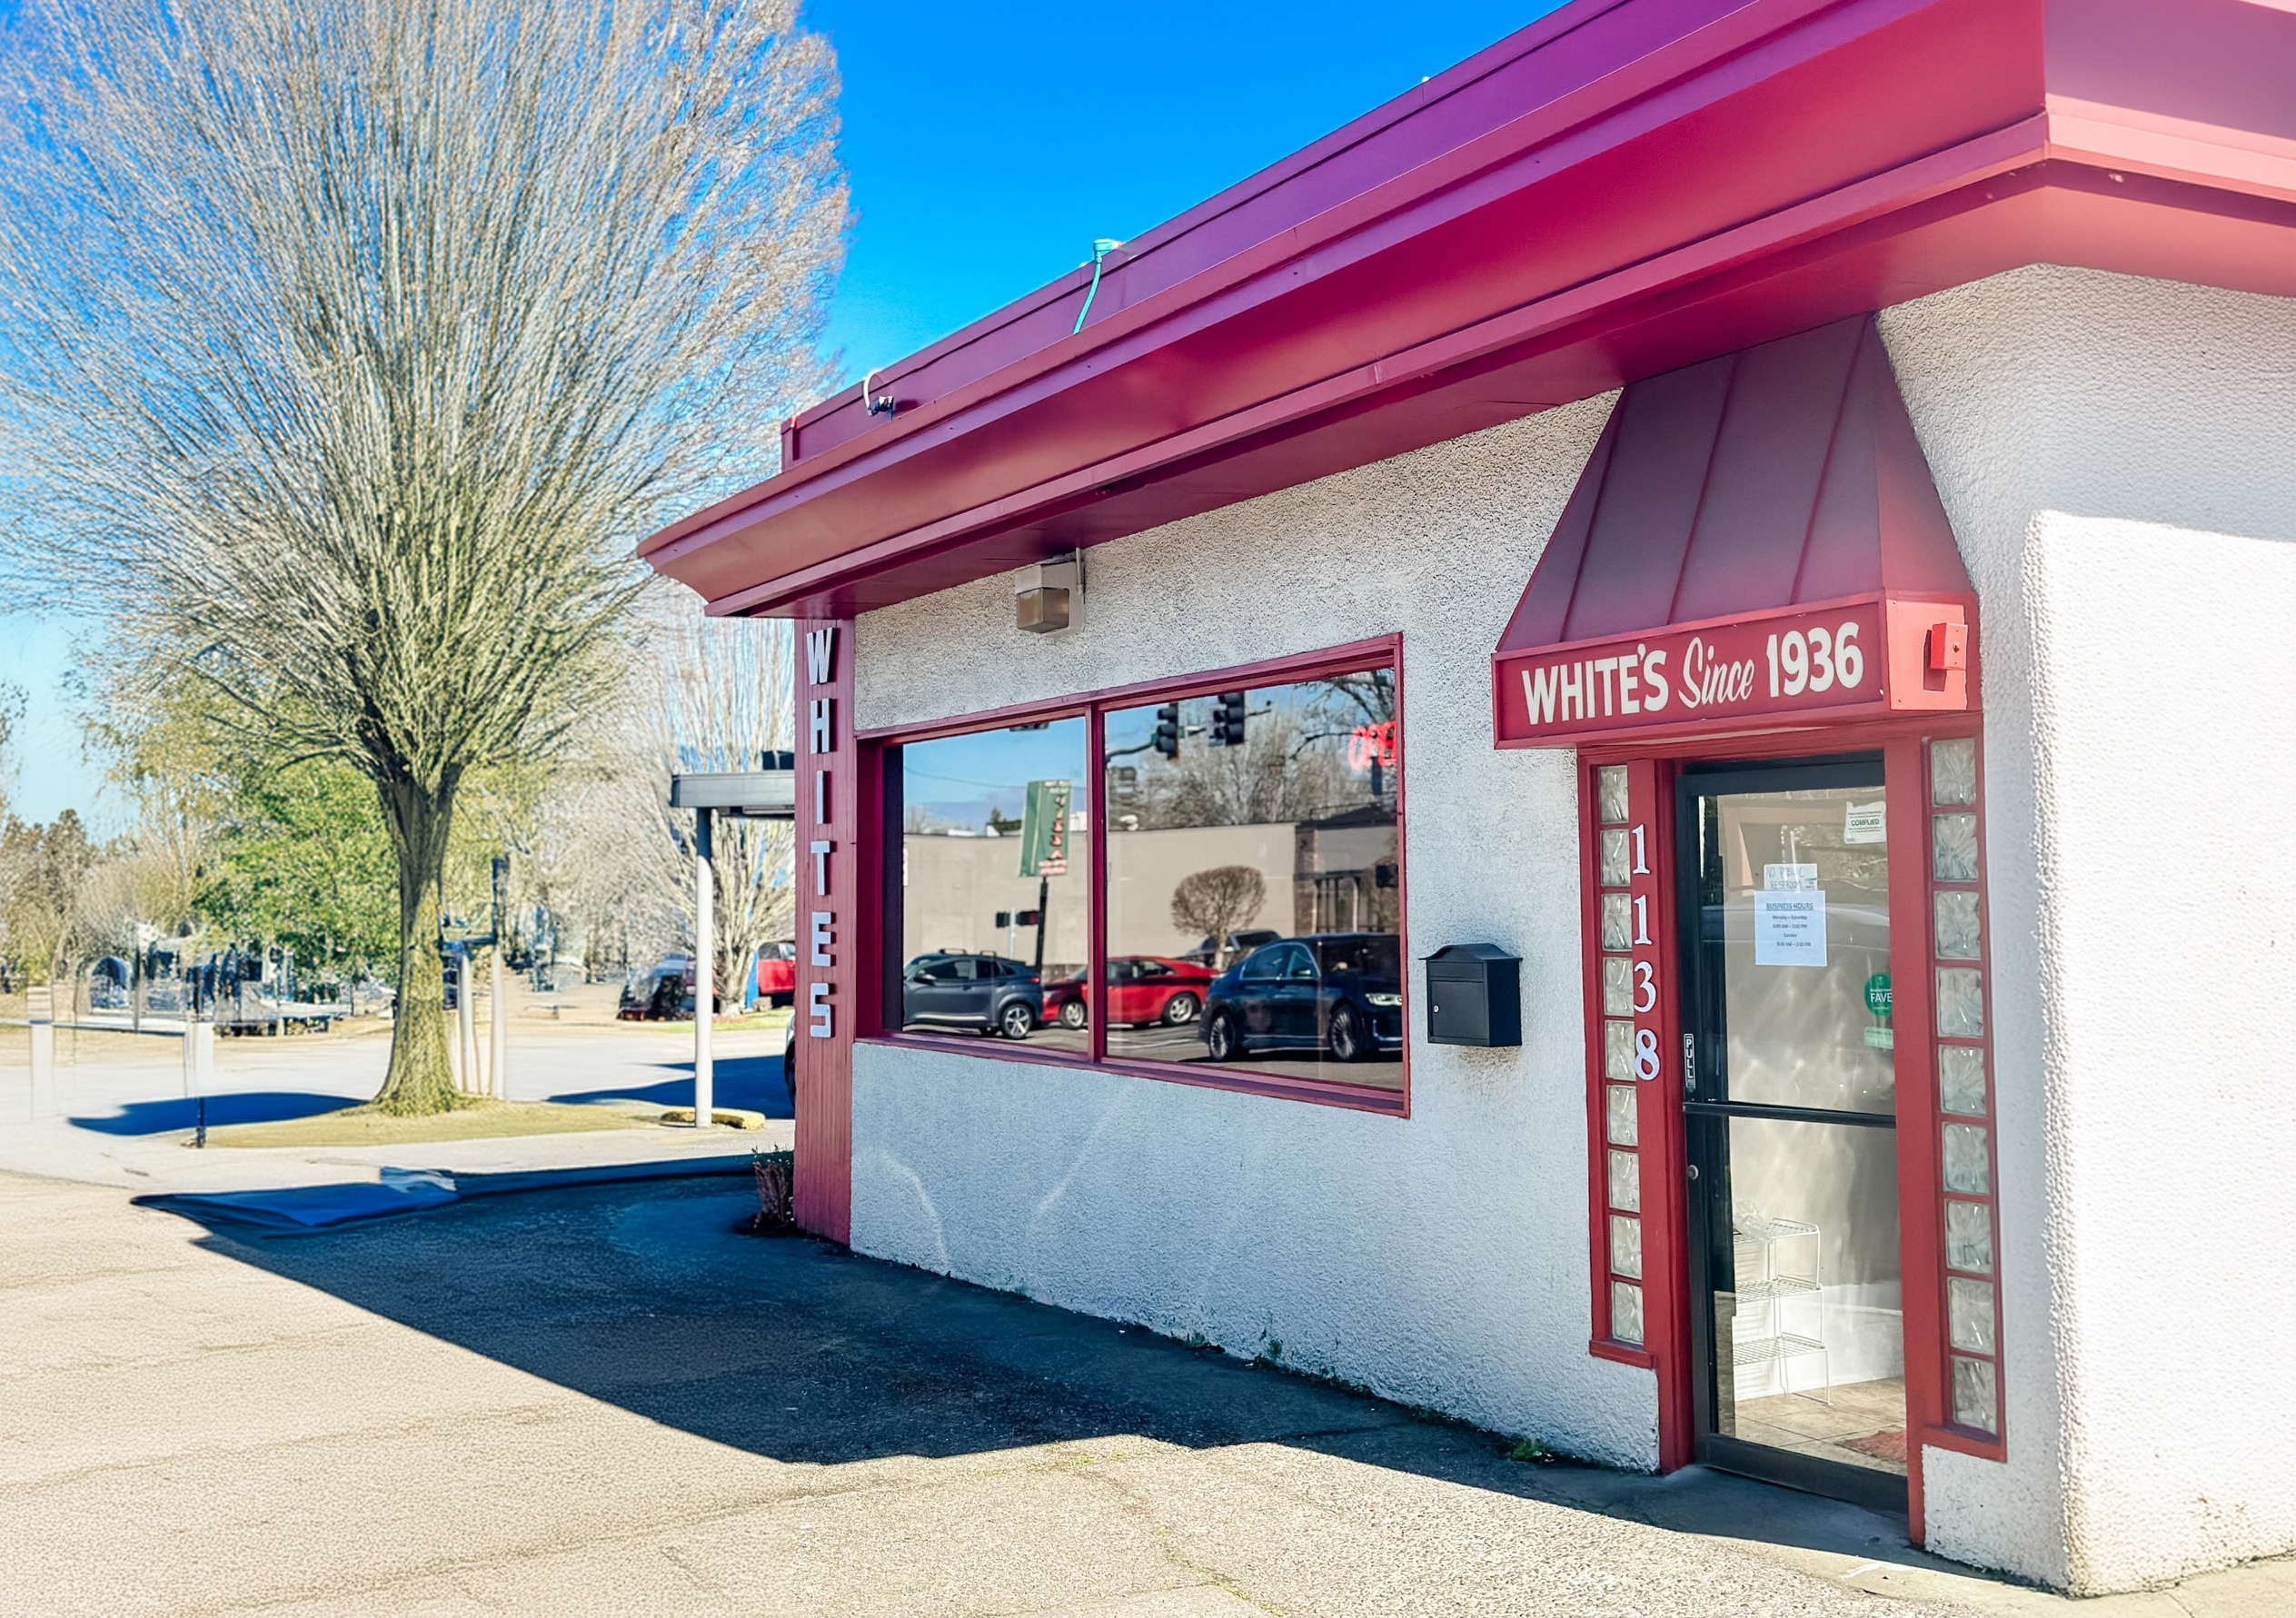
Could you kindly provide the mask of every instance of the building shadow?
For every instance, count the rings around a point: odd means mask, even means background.
[[[755,1111],[772,1118],[788,1119],[794,1116],[780,1055],[720,1057],[713,1062],[713,1092],[715,1107]],[[557,1093],[547,1097],[552,1102],[575,1104],[619,1100],[631,1100],[671,1107],[692,1105],[692,1063],[655,1065],[652,1070],[670,1076],[653,1083],[614,1083]]]
[[[774,1460],[832,1466],[898,1456],[953,1457],[1128,1434],[1196,1449],[1267,1443],[1685,1532],[1728,1534],[1912,1565],[1951,1567],[1906,1545],[1905,1521],[1695,1468],[1662,1480],[1550,1458],[1526,1463],[1508,1438],[1426,1416],[1341,1385],[850,1253],[802,1236],[758,1237],[736,1232],[757,1204],[746,1180],[719,1179],[574,1187],[475,1198],[409,1217],[321,1232],[272,1235],[213,1224],[202,1245],[439,1339],[668,1426]]]
[[[178,1097],[124,1103],[110,1116],[73,1116],[68,1120],[75,1127],[116,1137],[140,1137],[191,1130],[197,1125],[201,1101],[204,1103],[206,1125],[210,1127],[295,1119],[357,1105],[361,1097],[341,1095],[281,1091],[218,1092],[200,1098]]]

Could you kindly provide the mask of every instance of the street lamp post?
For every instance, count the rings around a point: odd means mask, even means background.
[[[670,803],[673,809],[691,809],[696,814],[695,945],[690,976],[695,997],[694,1125],[704,1130],[713,1126],[714,1082],[711,1036],[714,995],[715,895],[713,834],[716,819],[794,819],[795,809],[794,761],[785,755],[768,755],[765,762],[777,767],[752,771],[672,774]]]

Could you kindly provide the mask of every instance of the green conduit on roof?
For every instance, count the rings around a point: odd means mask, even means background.
[[[1100,283],[1105,257],[1123,244],[1119,241],[1102,238],[1093,242],[1092,276],[1084,303],[1072,331],[1072,334],[1080,333],[1093,304]]]

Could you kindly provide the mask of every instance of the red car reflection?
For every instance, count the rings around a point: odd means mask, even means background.
[[[1215,975],[1207,968],[1195,962],[1147,956],[1124,956],[1109,959],[1110,1015],[1112,1026],[1156,1024],[1176,1027],[1192,1024],[1200,1013],[1205,993]],[[1084,972],[1080,972],[1045,988],[1046,1016],[1066,1028],[1078,1029],[1087,1025],[1089,997]]]

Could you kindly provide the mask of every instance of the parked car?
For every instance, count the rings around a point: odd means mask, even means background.
[[[1198,961],[1145,956],[1123,956],[1109,959],[1108,1005],[1111,1026],[1161,1024],[1182,1027],[1196,1021],[1215,974]],[[1090,998],[1085,972],[1080,971],[1046,988],[1045,1017],[1068,1029],[1086,1027]]]
[[[1248,952],[1283,938],[1283,935],[1276,930],[1262,928],[1247,928],[1231,932],[1228,938],[1228,952],[1232,965]],[[1181,958],[1208,967],[1219,954],[1219,948],[1212,938],[1207,937]]]
[[[1394,934],[1351,933],[1313,935],[1263,946],[1215,979],[1205,997],[1203,1029],[1208,1054],[1214,1061],[1229,1061],[1256,1049],[1327,1050],[1337,1062],[1353,1062],[1401,1048],[1405,1038],[1399,938]]]
[[[792,939],[765,944],[760,948],[756,969],[756,998],[774,1008],[789,1007],[794,1001],[796,947]]]
[[[681,954],[666,957],[648,972],[627,982],[621,996],[617,1015],[620,1020],[689,1020],[695,1016],[695,998],[689,978],[689,958]],[[723,1009],[723,997],[713,994],[713,1013]]]
[[[904,1025],[972,1028],[1017,1039],[1026,1038],[1044,1019],[1044,997],[1039,972],[1020,962],[993,955],[943,951],[919,956],[908,962],[903,974],[902,1017]]]

